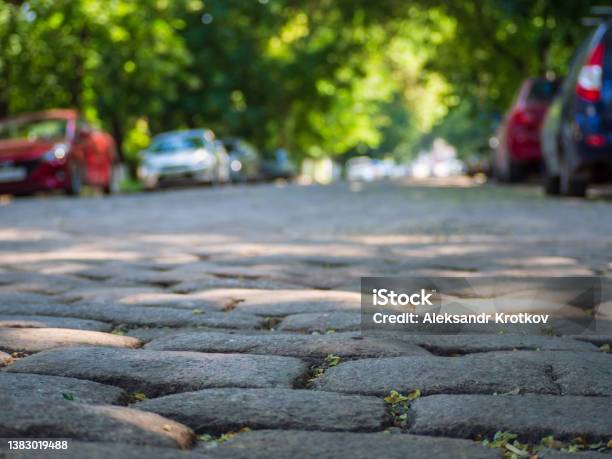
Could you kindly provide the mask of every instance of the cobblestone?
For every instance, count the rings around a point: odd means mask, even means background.
[[[519,434],[522,440],[538,443],[544,437],[552,435],[559,440],[572,440],[579,436],[589,441],[603,440],[608,441],[612,428],[612,399],[608,398],[538,395],[506,396],[472,395],[437,395],[416,400],[410,408],[413,418],[410,433],[452,437],[475,438],[479,436],[492,436],[498,431],[505,431]]]
[[[548,291],[532,303],[534,277],[596,274],[609,286],[612,208],[607,199],[575,201],[545,200],[533,187],[496,187],[463,181],[461,187],[395,183],[365,183],[356,188],[340,183],[328,187],[274,186],[200,188],[76,200],[57,197],[8,200],[0,209],[0,436],[72,438],[74,442],[61,458],[183,458],[236,459],[334,458],[500,458],[500,451],[485,447],[471,439],[503,430],[516,432],[524,441],[538,441],[544,436],[609,440],[612,387],[611,332],[600,319],[610,317],[608,309],[596,310],[596,334],[579,324],[554,321],[552,327],[496,326],[472,335],[423,335],[421,331],[380,335],[360,334],[360,276],[513,276],[503,282],[491,277],[475,295],[461,280],[451,293],[480,307],[494,301],[510,308],[522,306],[586,315],[582,303],[560,291]],[[387,413],[393,410],[383,399],[394,389],[404,395],[418,388],[422,396],[411,402],[403,433]],[[190,453],[178,447],[192,448],[192,428],[228,441],[199,441]],[[0,458],[32,457],[0,446]],[[561,458],[563,453],[544,450],[542,457]],[[59,457],[46,451],[36,457]],[[578,458],[601,455],[581,452]],[[245,426],[254,430],[232,434]]]
[[[153,340],[145,346],[147,349],[207,352],[266,354],[313,358],[323,358],[330,354],[346,357],[355,358],[409,355],[429,355],[427,351],[415,345],[398,341],[387,341],[375,338],[363,337],[356,333],[338,333],[323,335],[297,335],[272,333],[249,335],[202,332],[195,332],[170,335]]]
[[[29,353],[38,352],[49,349],[61,347],[90,345],[95,346],[105,346],[135,348],[140,346],[141,342],[135,338],[93,331],[76,330],[57,328],[31,328],[27,329],[5,328],[0,328],[0,349],[9,352],[24,352]]]
[[[473,393],[488,394],[513,392],[554,394],[559,392],[558,386],[547,373],[546,363],[539,361],[531,361],[528,355],[519,352],[500,355],[476,354],[460,357],[419,356],[359,360],[343,363],[327,370],[323,376],[315,382],[315,388],[320,390],[369,395],[386,395],[392,390],[408,392],[418,389],[424,394],[457,393],[469,394]]]
[[[131,392],[141,392],[150,397],[178,392],[191,391],[205,388],[226,387],[256,388],[261,387],[289,387],[305,373],[305,365],[299,360],[287,357],[246,355],[236,354],[208,354],[189,352],[162,352],[158,351],[87,347],[55,349],[24,358],[9,366],[7,370],[11,372],[31,373],[64,376],[91,380],[121,387]]]
[[[190,447],[193,441],[193,434],[191,430],[180,424],[152,413],[148,413],[123,407],[100,405],[90,405],[65,401],[53,402],[37,398],[31,399],[1,395],[0,400],[2,407],[2,416],[0,416],[0,436],[11,438],[28,436],[41,438],[50,437],[68,438],[76,440],[100,441],[171,447]]]
[[[125,405],[128,401],[128,396],[126,392],[119,388],[85,380],[57,376],[11,373],[1,372],[0,377],[0,392],[15,398],[32,399],[38,399],[49,402],[68,400],[80,403],[99,404],[112,404]]]
[[[87,320],[71,318],[65,318],[36,315],[38,316],[14,315],[0,315],[0,327],[23,328],[62,328],[106,332],[112,330],[112,325],[103,322],[92,320]]]
[[[245,427],[253,429],[285,429],[331,431],[367,431],[382,430],[384,424],[389,421],[384,402],[379,398],[328,393],[304,390],[272,389],[209,389],[200,391],[171,395],[142,402],[135,406],[139,409],[151,411],[189,426],[197,432],[220,433],[238,430]]]

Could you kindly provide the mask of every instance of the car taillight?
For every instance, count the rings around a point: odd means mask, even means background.
[[[585,140],[587,144],[588,145],[592,147],[601,147],[605,145],[606,144],[606,140],[605,136],[597,134],[593,134],[591,135],[587,135],[585,139]]]
[[[587,60],[585,64],[581,69],[578,78],[576,89],[576,93],[584,99],[590,102],[596,102],[600,100],[602,83],[602,71],[604,52],[604,48],[603,43],[599,43],[594,49]]]
[[[517,124],[525,126],[529,126],[537,124],[538,118],[535,114],[526,110],[520,110],[515,112],[513,117],[513,121]]]

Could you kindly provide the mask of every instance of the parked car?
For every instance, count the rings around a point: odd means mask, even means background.
[[[249,143],[241,139],[235,138],[224,138],[222,142],[229,155],[230,167],[230,176],[232,181],[240,182],[247,181],[254,181],[259,180],[263,177],[261,173],[262,163],[261,156],[255,147]]]
[[[585,196],[589,183],[612,182],[612,22],[607,22],[598,27],[581,46],[574,58],[559,94],[553,103],[548,113],[541,136],[545,166],[545,190],[548,195]]]
[[[294,178],[296,174],[296,169],[294,165],[290,160],[288,152],[284,149],[280,148],[273,152],[270,158],[264,160],[261,165],[261,174],[264,180],[269,180],[282,179],[289,180]]]
[[[108,134],[92,127],[74,110],[64,109],[25,114],[5,119],[0,122],[0,193],[21,194],[28,194],[41,191],[61,190],[71,195],[79,195],[83,185],[101,186],[105,193],[113,192],[117,182],[114,177],[118,158],[113,138]]]
[[[500,181],[509,182],[520,181],[528,171],[540,171],[542,156],[540,141],[540,132],[543,120],[558,87],[557,81],[537,77],[528,79],[523,82],[514,102],[499,127],[497,134],[491,162],[493,175]]]
[[[350,181],[359,181],[370,182],[380,178],[380,171],[375,161],[371,158],[367,156],[358,156],[350,159],[346,162],[346,178]]]
[[[213,132],[207,129],[195,129],[162,133],[153,138],[151,145],[145,150],[140,153],[142,160],[138,172],[138,176],[145,188],[152,189],[163,183],[182,181],[189,181],[199,183],[224,183],[229,181],[229,159],[227,153],[215,139]]]

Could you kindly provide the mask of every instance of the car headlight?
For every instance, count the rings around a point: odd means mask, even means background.
[[[201,149],[196,152],[194,156],[196,164],[209,164],[214,162],[213,156],[205,150]]]
[[[54,161],[61,160],[65,159],[69,149],[68,145],[64,143],[58,143],[53,146],[49,151],[45,152],[43,156],[43,160],[48,161]]]

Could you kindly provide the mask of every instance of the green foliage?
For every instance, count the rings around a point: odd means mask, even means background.
[[[244,427],[236,431],[230,431],[222,434],[216,437],[210,434],[201,434],[196,437],[197,441],[207,443],[216,443],[221,444],[231,439],[237,435],[241,433],[246,433],[252,430],[248,427]]]
[[[407,159],[437,135],[445,138],[467,156],[483,148],[495,122],[495,114],[503,113],[523,78],[551,70],[562,75],[577,44],[589,32],[578,21],[596,1],[558,2],[551,0],[520,0],[402,1],[328,0],[297,2],[290,0],[144,0],[28,0],[0,2],[0,116],[54,107],[76,107],[113,134],[130,164],[138,162],[137,152],[148,144],[151,134],[170,129],[208,126],[220,136],[242,136],[264,149],[283,147],[299,158],[368,153]]]
[[[132,402],[136,402],[143,401],[147,400],[148,398],[145,393],[140,392],[136,392],[131,394],[131,398]]]
[[[500,449],[506,458],[511,459],[518,459],[522,457],[539,457],[538,454],[544,449],[549,449],[558,450],[567,453],[574,453],[582,451],[590,451],[605,452],[609,451],[612,446],[612,440],[607,444],[603,442],[596,442],[588,443],[584,438],[580,437],[575,438],[570,442],[565,442],[557,440],[552,436],[543,437],[538,444],[532,444],[522,443],[518,441],[518,435],[510,432],[499,431],[495,433],[492,439],[484,439],[481,443],[485,446],[492,448]]]
[[[336,366],[342,362],[342,358],[333,354],[328,354],[324,360],[320,365],[311,367],[312,378],[308,379],[308,384],[311,385],[318,379],[323,376],[326,370],[332,367]]]
[[[410,407],[410,403],[421,396],[421,391],[417,389],[410,392],[404,396],[397,391],[393,390],[383,399],[388,406],[389,413],[395,426],[404,429],[406,429],[408,425],[408,418]]]

